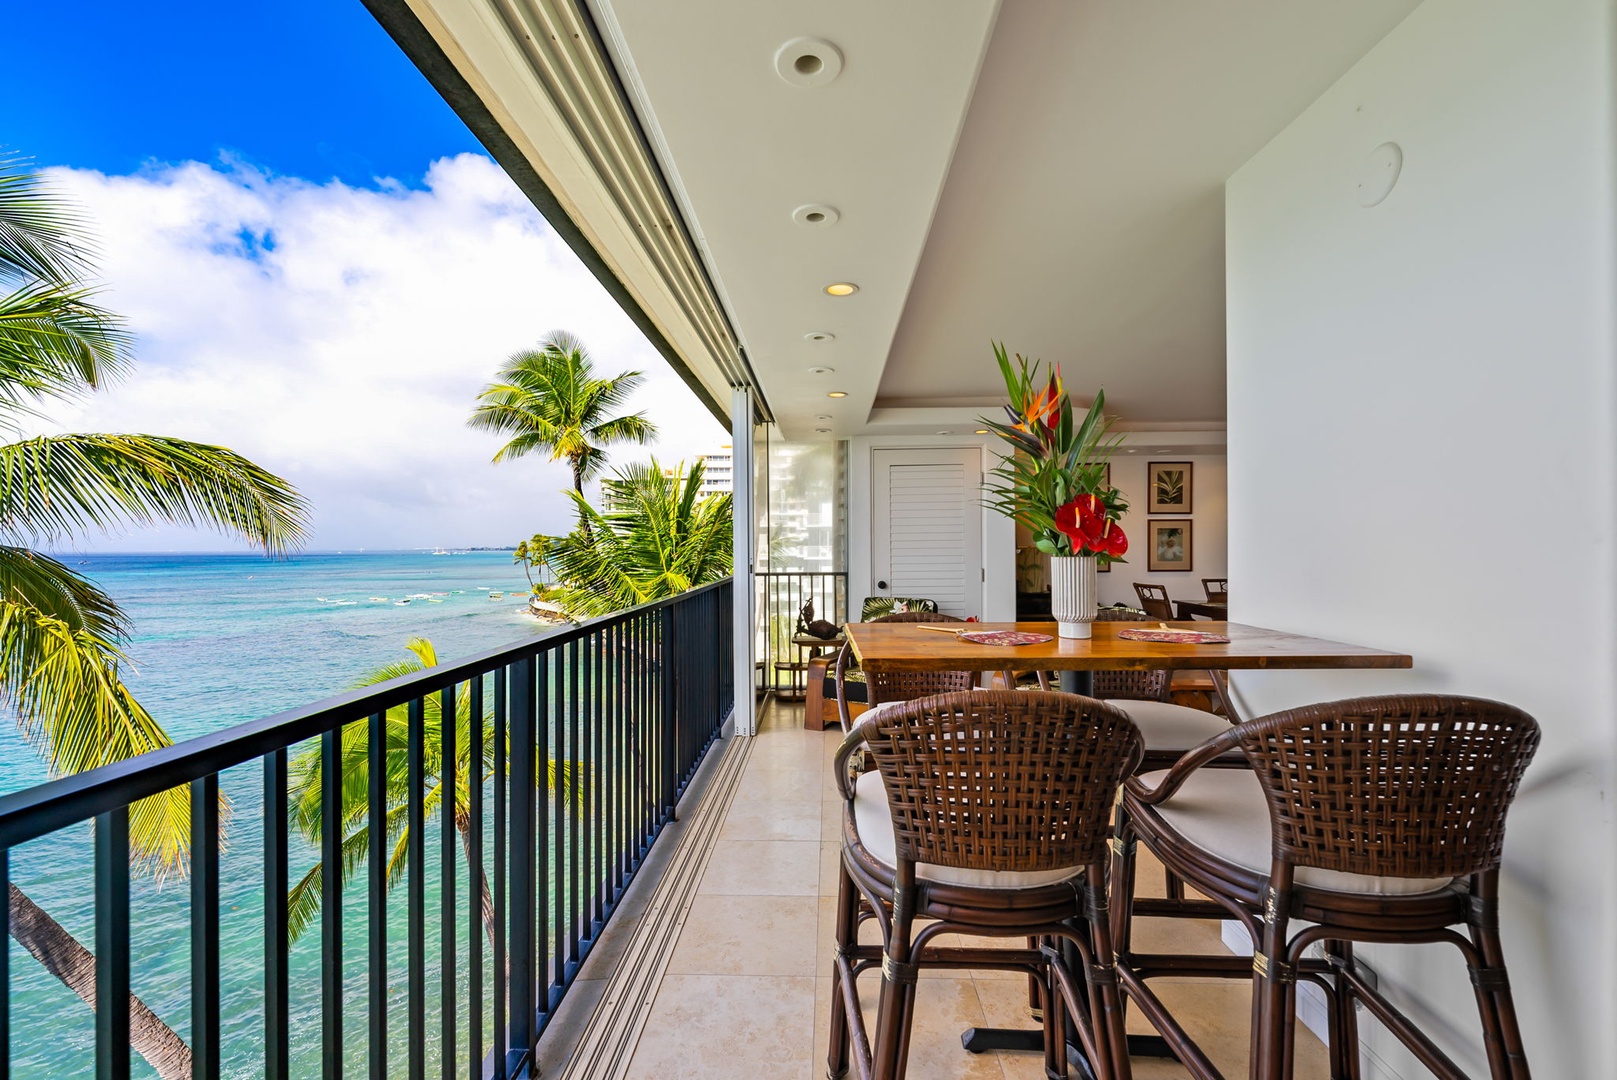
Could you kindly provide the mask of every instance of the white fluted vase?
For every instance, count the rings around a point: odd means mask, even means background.
[[[1095,557],[1071,556],[1053,556],[1049,559],[1052,614],[1058,624],[1058,634],[1060,638],[1090,639],[1097,609],[1097,567]]]

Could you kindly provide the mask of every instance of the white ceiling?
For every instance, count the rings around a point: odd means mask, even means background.
[[[1002,395],[989,342],[1061,363],[1075,393],[1104,385],[1110,408],[1132,426],[1216,430],[1224,419],[1223,182],[1416,6],[1418,0],[1193,0],[821,0],[815,3],[739,3],[734,0],[596,0],[595,12],[786,439],[812,439],[822,426],[841,436],[877,431],[931,431],[950,414],[963,423]],[[834,41],[847,61],[840,78],[816,89],[790,86],[773,71],[775,49],[803,34]],[[817,229],[792,223],[791,211],[804,203],[829,203],[843,214],[838,225]],[[821,287],[839,279],[860,284],[857,296],[832,300]],[[805,332],[834,332],[833,343],[809,344]],[[835,367],[834,376],[810,375],[815,364]]]

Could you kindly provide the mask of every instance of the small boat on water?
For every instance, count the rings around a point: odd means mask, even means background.
[[[502,600],[504,595],[502,591],[490,591],[487,598],[492,601],[497,601]]]
[[[387,602],[388,598],[379,596],[372,596],[367,599],[372,602]]]
[[[411,599],[407,597],[394,601],[394,606],[405,606],[411,603]]]

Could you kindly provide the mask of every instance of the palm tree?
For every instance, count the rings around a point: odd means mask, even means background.
[[[369,813],[369,723],[353,723],[343,731],[340,750],[341,881],[345,883],[366,860],[370,850]],[[408,707],[400,704],[385,714],[385,830],[390,851],[385,878],[389,891],[402,879],[408,867]],[[322,754],[317,744],[298,754],[289,764],[289,815],[293,826],[315,845],[322,839]],[[469,685],[461,682],[455,696],[455,776],[450,805],[456,827],[469,858],[475,837],[471,829],[469,772],[472,715]],[[423,702],[423,804],[426,821],[445,811],[442,743],[443,720],[440,694],[431,694]],[[317,862],[290,890],[288,900],[290,935],[295,939],[316,921],[322,898],[322,863]],[[431,640],[417,637],[406,643],[412,657],[376,668],[354,684],[365,687],[438,666],[437,652]],[[482,732],[482,776],[491,776],[496,756],[492,710],[478,718]],[[492,897],[485,873],[479,881],[483,924],[492,944],[495,931]],[[576,787],[569,767],[550,760],[547,772],[552,790],[561,782],[576,799]]]
[[[602,483],[611,509],[602,513],[575,492],[573,496],[582,523],[592,526],[559,539],[549,560],[559,584],[548,595],[577,618],[601,615],[683,592],[731,573],[731,494],[699,497],[704,467],[701,462],[665,472],[655,461],[630,464]]]
[[[161,522],[210,525],[280,554],[303,540],[306,504],[287,483],[225,448],[152,435],[64,434],[0,443],[0,708],[13,718],[21,735],[41,752],[53,777],[76,773],[171,744],[167,733],[130,693],[120,674],[129,623],[116,602],[89,580],[33,548],[96,529]],[[40,178],[16,158],[0,158],[0,420],[15,426],[48,398],[73,398],[103,386],[131,363],[131,339],[118,318],[96,304],[82,277],[90,274],[81,218],[43,188]],[[185,872],[189,851],[190,790],[183,787],[139,801],[130,810],[130,843],[136,869],[158,877]],[[13,884],[8,898],[12,937],[89,1004],[94,1000],[93,956]],[[190,1077],[190,1052],[181,1038],[131,995],[131,1045],[167,1080]]]
[[[494,454],[495,463],[547,451],[550,460],[567,459],[572,470],[574,492],[581,497],[584,483],[598,474],[605,464],[605,447],[615,443],[649,443],[657,431],[643,413],[612,416],[644,380],[640,372],[632,371],[604,379],[595,377],[592,361],[581,339],[565,331],[557,331],[542,339],[538,348],[514,353],[492,383],[483,388],[468,423],[474,429],[513,436]]]

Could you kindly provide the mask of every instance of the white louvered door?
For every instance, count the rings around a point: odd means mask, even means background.
[[[982,614],[982,559],[981,452],[975,448],[943,448],[932,450],[877,450],[873,452],[872,515],[872,594],[936,600],[941,612],[959,616]]]

